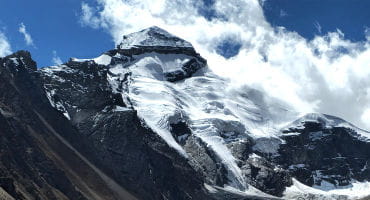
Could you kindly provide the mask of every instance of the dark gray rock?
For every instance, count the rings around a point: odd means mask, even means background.
[[[311,186],[315,185],[320,186],[322,181],[329,182],[334,187],[347,186],[351,183],[351,180],[366,181],[370,180],[370,171],[367,164],[370,160],[370,152],[369,154],[370,144],[367,140],[358,139],[361,138],[356,131],[349,128],[341,127],[332,127],[328,126],[322,121],[314,122],[308,121],[303,124],[304,128],[291,128],[284,131],[287,136],[283,136],[286,143],[281,145],[279,151],[279,156],[274,159],[291,173],[293,177],[295,177],[301,182],[307,185]],[[298,134],[288,134],[293,132]]]
[[[31,58],[29,52],[21,51],[1,59],[0,60],[0,152],[0,186],[10,195],[16,199],[59,199],[63,198],[76,199],[86,199],[76,188],[63,171],[49,158],[48,153],[42,149],[34,136],[30,134],[30,130],[37,130],[40,135],[43,131],[44,127],[37,118],[33,111],[35,108],[32,103],[27,100],[31,97],[23,90],[28,89],[37,94],[37,87],[33,82],[31,77],[36,69],[36,64]]]
[[[282,196],[283,193],[286,187],[292,185],[291,175],[290,177],[289,171],[283,169],[279,166],[266,160],[267,159],[257,156],[253,156],[248,158],[246,162],[242,167],[243,172],[247,178],[249,184],[269,194],[276,196]]]

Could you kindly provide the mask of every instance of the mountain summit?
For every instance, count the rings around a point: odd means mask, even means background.
[[[160,48],[167,48],[171,47],[178,48],[193,48],[193,46],[188,42],[178,37],[173,35],[162,29],[156,26],[151,27],[138,32],[129,34],[124,36],[122,42],[117,46],[121,49],[128,49],[136,47],[137,48],[147,48],[151,47]]]
[[[0,182],[0,198],[15,199],[106,199],[110,200],[129,199],[174,199],[178,200],[193,199],[306,199],[355,199],[369,196],[370,166],[370,134],[336,117],[315,113],[302,116],[286,105],[262,92],[246,86],[235,88],[231,82],[216,75],[208,68],[206,60],[197,53],[191,44],[157,27],[152,27],[132,34],[126,35],[119,47],[108,51],[94,59],[73,59],[61,65],[37,69],[28,52],[20,52],[0,59]]]

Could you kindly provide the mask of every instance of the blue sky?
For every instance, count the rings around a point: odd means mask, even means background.
[[[370,1],[366,0],[267,0],[263,6],[267,20],[274,26],[283,26],[289,30],[296,31],[306,38],[312,39],[315,35],[319,35],[339,29],[345,34],[346,38],[356,41],[365,39],[364,31],[366,27],[370,27]],[[321,33],[318,29],[319,25],[321,28]]]
[[[102,29],[95,29],[84,26],[80,23],[81,9],[81,1],[71,0],[3,0],[0,7],[0,29],[7,37],[13,51],[24,49],[31,51],[33,57],[38,63],[39,67],[52,65],[53,50],[63,61],[67,61],[70,57],[80,57],[84,58],[96,56],[105,51],[114,47],[114,43],[108,32]],[[330,31],[334,31],[338,28],[344,33],[346,38],[356,41],[365,39],[364,32],[365,28],[370,26],[370,1],[362,0],[298,0],[294,1],[290,0],[266,0],[263,7],[266,18],[273,26],[284,26],[289,30],[297,32],[308,39],[312,39],[314,35],[322,35]],[[225,41],[220,46],[218,52],[226,57],[230,57],[238,52],[240,45]],[[204,0],[205,7],[200,7],[198,11],[209,19],[223,16],[217,16],[211,7],[215,0]],[[27,45],[22,34],[18,30],[21,23],[25,25],[27,31],[31,36],[33,40],[33,45]],[[88,0],[83,2],[85,2],[93,6],[96,5],[96,1]],[[318,27],[321,27],[321,32],[318,31]]]
[[[114,44],[110,36],[104,31],[81,26],[79,19],[81,11],[81,2],[74,0],[2,0],[0,8],[0,27],[2,31],[8,39],[13,51],[25,49],[30,51],[40,67],[51,65],[52,61],[53,51],[56,51],[58,56],[65,62],[71,57],[94,57],[107,50],[112,48]],[[18,30],[21,23],[25,25],[27,31],[32,37],[34,45],[27,45],[22,34]]]

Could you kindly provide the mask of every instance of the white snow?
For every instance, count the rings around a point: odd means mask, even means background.
[[[293,179],[293,186],[287,187],[284,193],[284,198],[287,199],[300,199],[298,198],[304,199],[310,197],[316,200],[325,200],[346,199],[358,199],[370,196],[370,182],[353,182],[352,187],[348,188],[340,189],[336,189],[325,191],[307,186],[301,183],[295,179]]]
[[[14,58],[10,58],[10,61],[11,59],[13,63],[17,66],[19,65],[19,63],[17,59],[18,58],[12,57]]]
[[[104,54],[101,55],[101,56],[94,58],[89,59],[85,59],[71,58],[72,61],[76,62],[80,62],[93,61],[97,64],[104,65],[109,65],[111,61],[112,57],[108,55]]]
[[[71,73],[75,73],[76,71],[76,70],[71,68],[66,65],[62,65],[64,64],[57,66],[53,66],[47,67],[40,69],[40,70],[49,75],[49,76],[54,75],[55,72],[60,72]]]
[[[135,47],[144,47],[142,46],[149,47],[181,47],[192,48],[192,45],[188,42],[177,37],[171,34],[164,30],[154,26],[144,30],[124,36],[124,38],[120,45],[120,49],[129,49]]]
[[[166,80],[163,74],[167,73],[177,71],[182,69],[183,64],[190,60],[191,57],[186,55],[180,54],[166,54],[150,53],[140,54],[132,57],[137,60],[130,64],[135,67],[131,68],[132,72],[138,76],[142,77],[146,77],[161,81]]]
[[[282,135],[287,136],[296,136],[301,134],[297,132],[292,132],[290,133],[285,133]]]
[[[118,112],[127,111],[132,110],[126,107],[116,106],[114,106],[116,107],[112,110]]]
[[[63,114],[68,120],[72,120],[71,119],[69,115],[68,112],[63,112]]]
[[[109,65],[111,62],[112,57],[108,55],[104,54],[102,54],[102,55],[98,57],[93,59],[95,62],[96,63],[102,65]]]
[[[212,186],[205,183],[204,184],[205,188],[209,191],[207,192],[213,193],[217,193],[218,190]]]
[[[84,62],[94,60],[92,59],[87,59],[75,58],[71,58],[72,61],[77,62]]]
[[[219,191],[224,191],[237,195],[241,197],[245,197],[247,199],[251,198],[252,199],[260,199],[277,200],[282,198],[275,197],[271,195],[265,193],[252,186],[249,185],[248,189],[242,191],[229,186],[221,187],[217,186],[213,186],[206,184],[204,184],[205,188],[211,193],[216,193]]]

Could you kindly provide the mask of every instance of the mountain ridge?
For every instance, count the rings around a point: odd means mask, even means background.
[[[95,59],[72,59],[64,64],[36,70],[35,65],[24,64],[32,62],[31,56],[21,59],[27,52],[20,52],[0,60],[3,66],[13,74],[15,80],[22,80],[18,84],[25,96],[36,102],[40,98],[45,99],[33,109],[44,111],[39,114],[46,118],[54,118],[55,112],[59,112],[58,119],[65,118],[63,123],[67,128],[62,128],[58,121],[49,120],[50,125],[63,131],[62,136],[101,170],[139,199],[222,199],[232,197],[238,199],[294,198],[303,197],[308,194],[296,192],[287,193],[287,188],[295,187],[296,180],[313,187],[320,188],[323,184],[332,189],[341,186],[350,186],[355,179],[362,182],[370,180],[370,171],[367,166],[370,155],[366,150],[370,145],[365,137],[368,132],[361,130],[344,121],[330,125],[329,121],[336,118],[325,115],[313,114],[301,118],[294,112],[289,111],[267,95],[248,87],[234,89],[229,87],[229,83],[211,72],[205,59],[200,56],[191,45],[159,28],[155,27],[139,32],[140,40],[132,39],[137,33],[131,34],[131,40],[135,45],[126,44],[110,51]],[[154,45],[157,36],[164,40],[168,37],[178,42],[173,46]],[[315,197],[325,199],[342,198],[343,195],[313,193]],[[31,86],[39,88],[35,95],[34,88],[22,85],[23,79],[32,82]],[[23,75],[18,79],[16,75],[22,72],[22,67],[31,73]],[[10,114],[0,106],[2,116]],[[45,113],[44,109],[51,106],[56,109]],[[149,41],[141,34],[149,34]],[[294,122],[288,126],[281,127],[288,122]],[[344,158],[338,160],[338,153]],[[145,46],[147,40],[150,45]],[[344,162],[347,167],[342,168]],[[326,152],[329,147],[332,151]]]

